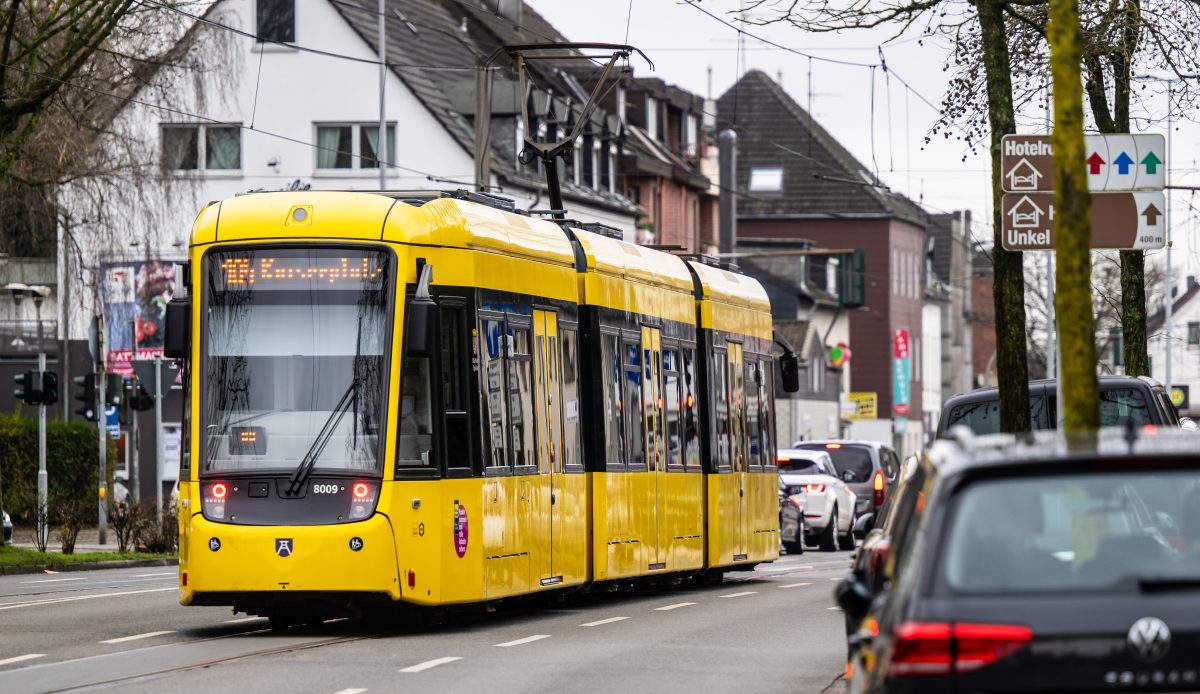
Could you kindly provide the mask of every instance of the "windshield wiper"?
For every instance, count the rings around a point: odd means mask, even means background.
[[[291,477],[285,494],[289,496],[295,496],[299,494],[321,454],[328,443],[341,420],[349,408],[351,403],[357,399],[356,392],[363,379],[355,377],[348,388],[326,420]]]
[[[1154,592],[1200,590],[1200,576],[1193,577],[1185,576],[1144,576],[1136,578],[1139,588],[1144,592]]]

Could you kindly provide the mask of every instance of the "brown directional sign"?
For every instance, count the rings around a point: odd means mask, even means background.
[[[1121,193],[1093,193],[1091,210],[1092,244],[1092,249],[1156,249],[1165,246],[1165,196],[1160,192]],[[1006,193],[1003,198],[1003,247],[1008,250],[1050,250],[1054,248],[1054,193]]]
[[[1165,187],[1165,139],[1163,135],[1150,133],[1122,134],[1085,135],[1085,152],[1082,164],[1086,166],[1088,185],[1091,191],[1158,191]],[[1003,136],[1001,147],[1001,176],[1004,192],[1052,192],[1053,161],[1051,140],[1049,135],[1020,135],[1012,134]]]

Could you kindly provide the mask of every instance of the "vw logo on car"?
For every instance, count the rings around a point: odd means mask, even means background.
[[[1144,617],[1134,622],[1128,633],[1127,640],[1132,654],[1139,660],[1145,663],[1153,663],[1163,659],[1170,649],[1171,643],[1171,633],[1169,628],[1162,620],[1155,617]]]

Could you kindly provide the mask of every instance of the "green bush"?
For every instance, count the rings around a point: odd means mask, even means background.
[[[74,422],[47,421],[46,429],[49,515],[52,524],[60,521],[57,509],[76,503],[97,509],[98,433],[96,425]],[[35,525],[38,458],[38,423],[36,419],[23,419],[16,413],[0,413],[0,490],[4,509],[8,511],[16,524]],[[108,440],[106,480],[110,490],[116,465],[116,450],[113,440]]]

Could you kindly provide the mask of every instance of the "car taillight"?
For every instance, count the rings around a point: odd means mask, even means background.
[[[225,516],[225,502],[230,489],[227,483],[219,481],[205,484],[201,488],[202,513],[205,517],[215,520],[223,520]]]
[[[898,677],[911,676],[945,675],[955,672],[963,673],[978,670],[1018,651],[1032,640],[1032,631],[1027,627],[1015,625],[928,623],[923,622],[904,622],[897,630],[892,646],[890,675]]]
[[[822,484],[806,484],[805,487],[807,493],[812,493],[817,494],[825,492],[826,485]]]
[[[378,484],[373,482],[359,481],[350,485],[352,494],[348,517],[352,520],[364,519],[373,513],[378,495]]]
[[[873,481],[873,502],[876,507],[883,505],[884,497],[885,482],[881,471],[876,471]]]

